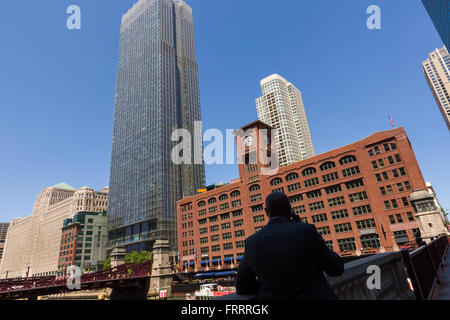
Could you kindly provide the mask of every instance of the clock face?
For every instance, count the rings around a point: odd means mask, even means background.
[[[250,147],[253,143],[253,137],[251,136],[247,136],[246,138],[245,136],[244,142],[245,146]]]

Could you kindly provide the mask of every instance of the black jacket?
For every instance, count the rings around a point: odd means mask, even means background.
[[[267,226],[245,240],[245,254],[239,266],[236,281],[236,292],[240,295],[248,295],[257,294],[259,299],[264,300],[268,299],[273,300],[281,299],[322,300],[338,299],[324,276],[323,271],[332,276],[340,276],[344,271],[343,261],[338,255],[328,248],[323,239],[316,229],[314,225],[297,222],[289,222],[285,217],[273,217]]]

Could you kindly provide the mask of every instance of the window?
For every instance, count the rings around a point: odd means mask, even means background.
[[[309,187],[319,184],[319,181],[317,177],[316,178],[310,179],[305,181],[304,184],[305,182],[305,187]]]
[[[395,143],[391,143],[390,145],[392,150],[396,150],[397,148],[397,147]]]
[[[406,172],[404,168],[402,166],[400,169],[399,167],[400,174],[401,176],[405,176],[406,174]]]
[[[336,220],[346,218],[349,216],[348,213],[347,209],[344,209],[340,210],[331,212],[331,216],[333,220]]]
[[[325,171],[336,167],[335,163],[330,161],[328,162],[326,162],[321,165],[320,168],[321,171]]]
[[[208,243],[208,237],[202,237],[204,238],[200,238],[200,244],[203,244]]]
[[[369,220],[364,220],[356,221],[357,229],[365,229],[377,227],[376,226],[374,219],[367,219]]]
[[[406,215],[407,213],[408,221],[410,221],[411,222],[415,220],[413,215],[412,212],[407,212]]]
[[[399,176],[398,170],[396,169],[392,170],[392,171],[394,178],[398,178]]]
[[[216,235],[211,236],[211,242],[215,242],[220,241],[220,237],[218,234]]]
[[[232,250],[233,248],[233,244],[231,243],[225,243],[223,246],[224,250]]]
[[[386,210],[390,210],[391,208],[390,202],[387,200],[385,201],[384,202],[385,208]]]
[[[349,181],[351,182],[346,182],[346,188],[349,190],[358,188],[364,186],[363,180],[361,179],[356,179],[358,180]]]
[[[220,210],[224,210],[229,208],[229,204],[227,203],[223,203],[221,204],[220,205]]]
[[[384,149],[386,152],[390,151],[389,146],[390,145],[386,143],[384,144],[383,145]]]
[[[340,233],[345,232],[352,231],[352,228],[350,223],[344,223],[340,224],[334,225],[334,228],[336,233]]]
[[[324,208],[324,204],[323,201],[318,201],[320,202],[317,202],[309,204],[309,207],[310,211],[314,211],[319,210],[323,208]]]
[[[213,206],[215,207],[210,207],[208,210],[209,213],[215,213],[217,210],[217,206]]]
[[[241,205],[241,200],[240,199],[232,201],[232,207],[236,207]]]
[[[401,158],[399,154],[397,154],[394,156],[397,163],[401,163],[402,162]]]
[[[340,252],[356,251],[355,239],[353,238],[346,238],[344,239],[338,239],[338,244]]]
[[[409,238],[408,238],[406,230],[402,230],[400,231],[394,231],[394,237],[398,245],[402,245],[409,242]]]
[[[240,192],[236,190],[234,191],[230,194],[231,198],[234,198],[240,196]]]
[[[221,226],[222,230],[228,229],[232,227],[231,226],[230,222],[226,222],[228,223],[223,223]]]
[[[223,240],[227,240],[232,238],[232,234],[229,232],[227,233],[222,234],[222,238]]]
[[[403,221],[402,216],[401,218],[401,214],[396,214],[396,218],[398,223],[402,223]]]
[[[337,172],[332,172],[334,173],[327,174],[323,176],[322,175],[323,182],[327,182],[331,181],[336,180],[339,178]]]
[[[386,172],[384,172],[382,173],[383,177],[384,180],[388,180],[389,178],[388,173]]]
[[[217,222],[218,220],[218,216],[213,216],[215,217],[211,217],[209,218],[210,222]]]
[[[306,193],[308,199],[311,199],[321,197],[321,193],[320,189],[318,190],[311,191]]]
[[[374,161],[372,161],[372,165],[373,169],[377,169],[378,167],[377,163],[374,159]]]
[[[295,214],[300,214],[305,212],[306,210],[304,205],[299,205],[301,206],[295,207],[294,206],[293,210]]]
[[[339,185],[335,185],[325,188],[326,195],[327,194],[332,194],[337,193],[342,191],[342,189],[340,185],[338,184]]]
[[[236,248],[238,249],[240,248],[244,248],[245,246],[245,242],[243,241],[238,241],[240,242],[236,242]],[[256,229],[255,231],[257,232]]]
[[[296,184],[288,185],[287,190],[288,188],[288,192],[292,192],[300,189],[300,183],[294,183]]]
[[[394,158],[392,156],[388,156],[388,158],[387,158],[390,165],[394,164],[395,162],[394,163]]]
[[[312,221],[313,223],[317,223],[327,221],[327,216],[324,212],[324,214],[321,214],[312,216]]]
[[[198,220],[199,225],[202,225],[207,223],[207,219],[202,219]]]
[[[208,228],[200,228],[199,231],[200,234],[204,234],[208,232],[207,229]]]
[[[256,184],[257,185],[252,185],[249,189],[250,192],[255,192],[259,190],[260,190],[260,185]]]
[[[237,217],[242,216],[242,210],[237,210],[232,212],[233,218]]]
[[[404,182],[405,186],[406,191],[407,190],[411,190],[411,186],[409,182],[410,181],[406,181]]]
[[[384,167],[384,163],[383,159],[378,159],[377,162],[378,160],[378,164],[380,168]]]
[[[328,200],[328,205],[331,207],[345,204],[345,200],[343,196],[335,198],[333,198]]]
[[[386,188],[388,194],[393,194],[393,189],[391,185],[387,185]]]
[[[225,213],[220,215],[221,219],[222,220],[229,219],[230,218],[230,214],[229,213]]]
[[[382,181],[381,174],[377,173],[376,176],[377,181],[380,182]]]
[[[297,173],[291,173],[289,174],[285,177],[286,181],[291,181],[297,179],[299,178],[297,177],[299,177]]]
[[[342,172],[344,177],[353,176],[351,175],[359,174],[360,172],[360,170],[358,166],[356,166],[354,167],[349,168],[342,170]]]
[[[212,252],[216,252],[220,251],[220,245],[214,245],[210,248],[212,248]]]
[[[281,184],[282,182],[281,178],[274,178],[276,179],[272,179],[270,182],[270,185],[273,186],[275,186]]]
[[[356,162],[356,157],[352,155],[348,155],[344,157],[339,160],[339,162],[341,165],[345,165],[353,162]]]
[[[386,195],[386,192],[385,187],[380,187],[380,191],[382,196]]]
[[[213,225],[215,226],[211,226],[210,229],[211,232],[215,232],[219,230],[219,226],[217,225]]]
[[[394,208],[398,208],[398,205],[396,199],[392,199],[391,201],[393,209]]]
[[[251,207],[253,213],[255,212],[259,212],[263,210],[263,205],[261,204],[254,206]]]
[[[216,202],[218,200],[215,198],[211,198],[208,200],[208,204],[212,204]]]
[[[389,219],[391,224],[396,224],[396,221],[394,215],[389,215]]]
[[[325,241],[325,243],[331,251],[332,249],[333,251],[333,241],[331,240],[327,240],[329,241]]]
[[[403,192],[404,190],[402,183],[397,183],[397,187],[399,192]]]
[[[224,201],[228,199],[228,196],[225,194],[219,196],[219,201]]]
[[[329,226],[324,226],[326,227],[321,227],[317,228],[318,233],[322,235],[327,235],[331,233],[330,228]]]
[[[198,203],[198,207],[202,207],[206,205],[206,202],[205,201],[201,201]]]
[[[256,216],[252,219],[254,219],[254,223],[264,222],[265,220],[265,219],[264,215],[259,215],[257,216]]]
[[[312,167],[308,167],[310,168],[307,168],[302,171],[302,175],[305,177],[316,173],[316,169]]]
[[[262,199],[262,198],[261,194],[255,194],[257,195],[253,195],[250,197],[250,201],[253,202],[261,201]]]
[[[356,202],[360,201],[365,200],[368,198],[366,193],[365,191],[349,195],[350,202]]]
[[[239,227],[243,225],[243,223],[244,225],[243,220],[237,220],[233,222],[234,227]]]
[[[409,203],[406,197],[402,197],[402,201],[404,206],[409,206]]]
[[[273,188],[272,192],[277,192],[284,193],[284,188],[282,187],[274,189]]]
[[[235,236],[236,238],[240,237],[244,237],[245,235],[245,230],[237,230],[239,231],[235,231]]]
[[[378,248],[380,247],[379,236],[376,234],[372,234],[368,235],[363,235],[360,237],[361,243],[363,249],[373,249]]]
[[[302,195],[300,194],[296,194],[298,195],[291,196],[290,195],[289,200],[291,204],[296,203],[302,201]]]

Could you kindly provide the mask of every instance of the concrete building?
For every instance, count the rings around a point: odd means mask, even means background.
[[[108,188],[104,188],[99,192],[87,187],[76,189],[64,183],[43,189],[35,202],[32,214],[28,217],[13,219],[10,224],[5,243],[4,255],[0,267],[0,278],[31,275],[55,275],[58,269],[58,263],[62,230],[61,229],[64,219],[72,218],[76,212],[82,211],[99,212],[106,211],[108,199]]]
[[[2,259],[3,254],[5,241],[9,224],[10,223],[0,223],[0,264]]]
[[[450,130],[450,60],[450,56],[445,46],[441,49],[437,49],[430,54],[428,59],[422,63],[423,68],[427,82],[432,92],[440,111],[449,130]]]
[[[433,196],[435,205],[438,210],[439,210],[441,218],[443,222],[446,226],[450,224],[449,220],[448,219],[444,214],[444,209],[440,204],[437,197],[436,193],[431,183],[432,182],[426,182],[427,191]]]
[[[193,10],[182,0],[139,0],[122,18],[120,38],[118,75],[117,76],[110,178],[110,199],[108,211],[110,232],[109,237],[109,247],[119,244],[126,246],[128,251],[151,251],[154,241],[160,237],[168,238],[173,252],[177,248],[176,203],[183,195],[191,195],[204,186],[204,164],[195,164],[193,152],[191,164],[176,165],[171,160],[172,149],[178,142],[171,141],[172,132],[178,128],[187,129],[194,138],[194,122],[201,121],[200,98],[194,36]],[[201,150],[202,146],[201,133],[193,144]]]
[[[420,230],[422,239],[428,242],[439,236],[443,234],[450,234],[442,219],[440,207],[437,207],[435,203],[435,199],[432,194],[423,189],[418,189],[413,192],[410,196],[410,201],[414,207],[416,216],[418,220]]]
[[[268,124],[278,130],[276,145],[278,152],[279,163],[281,167],[306,159],[315,155],[301,92],[291,83],[279,75],[274,74],[260,81],[262,96],[256,100],[258,119]]]
[[[409,200],[412,190],[425,189],[426,185],[409,140],[403,128],[398,128],[376,133],[360,141],[284,167],[273,175],[260,175],[261,162],[239,164],[239,178],[226,185],[195,196],[187,197],[178,202],[178,228],[181,269],[190,271],[212,268],[230,268],[239,262],[244,252],[244,239],[266,226],[268,219],[264,210],[264,201],[268,194],[275,191],[284,192],[289,198],[294,212],[305,222],[315,224],[327,244],[342,256],[391,251],[396,251],[414,241],[419,231],[419,225]],[[261,146],[243,146],[245,137],[237,137],[238,158],[250,153]],[[256,137],[261,129],[271,129],[268,125],[258,121],[243,128],[253,127]]]
[[[443,42],[447,48],[450,48],[450,1],[446,0],[421,0],[426,9],[431,19]]]
[[[67,274],[67,267],[74,265],[80,267],[83,273],[91,271],[94,272],[101,269],[106,258],[107,232],[107,216],[105,211],[101,212],[77,212],[72,219],[65,219],[62,226],[62,230],[58,266],[58,275]]]

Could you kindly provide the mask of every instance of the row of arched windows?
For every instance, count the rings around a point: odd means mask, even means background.
[[[233,198],[240,196],[240,191],[236,190],[232,192],[231,191],[230,197]],[[228,199],[228,195],[227,194],[223,194],[219,196],[219,201],[224,201]],[[212,204],[218,201],[217,200],[215,197],[211,197],[213,198],[208,199],[208,204]],[[197,205],[198,207],[202,207],[206,206],[206,202],[204,201],[200,201]]]

